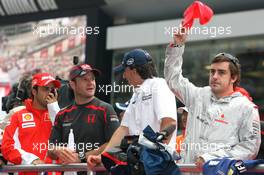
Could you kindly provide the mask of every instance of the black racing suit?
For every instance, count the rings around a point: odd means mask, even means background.
[[[49,145],[62,146],[67,146],[70,129],[73,129],[75,145],[76,152],[87,152],[98,148],[105,143],[109,141],[114,132],[119,126],[119,121],[115,111],[111,105],[102,101],[97,98],[95,98],[88,103],[80,105],[74,104],[67,107],[63,109],[57,114],[54,125],[49,141]],[[82,172],[80,172],[77,174],[87,174]]]

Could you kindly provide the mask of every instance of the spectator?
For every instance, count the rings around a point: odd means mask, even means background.
[[[122,63],[118,68],[123,71],[124,71],[123,76],[128,82],[128,83],[134,87],[134,92],[125,113],[120,126],[114,134],[111,139],[105,150],[112,147],[120,145],[121,140],[127,135],[139,135],[147,125],[150,125],[156,132],[160,131],[166,127],[170,125],[176,125],[176,103],[175,98],[169,88],[164,79],[158,78],[154,64],[152,59],[150,55],[145,51],[141,49],[135,49],[125,54]],[[92,168],[101,162],[101,155],[97,156],[90,156],[88,159],[88,167]],[[171,140],[170,138],[164,143],[168,143],[171,147],[175,148],[176,134],[176,130],[172,135]]]
[[[182,134],[176,137],[176,151],[180,154],[182,148],[182,144],[184,141],[185,136],[186,132],[186,126],[188,114],[188,109],[185,107],[179,107],[177,111],[179,115],[180,113],[181,115],[181,122]]]
[[[4,133],[2,147],[2,153],[5,159],[12,163],[17,164],[26,164],[24,165],[34,164],[34,165],[46,163],[50,163],[53,161],[48,157],[46,155],[48,150],[42,148],[47,148],[48,140],[51,132],[52,122],[49,116],[48,111],[48,101],[51,102],[56,101],[55,96],[50,92],[55,88],[59,88],[61,84],[56,80],[48,73],[41,73],[33,76],[32,83],[32,99],[25,100],[25,108],[18,111],[13,114],[10,119],[10,124],[6,126]],[[21,172],[18,174],[24,174],[22,175],[30,174],[30,175],[39,173],[25,173]]]
[[[167,47],[165,65],[165,77],[170,87],[177,97],[189,110],[187,128],[188,132],[185,139],[185,144],[189,146],[194,145],[199,145],[194,147],[189,147],[183,151],[183,163],[196,163],[199,167],[209,160],[217,158],[229,157],[242,160],[255,158],[259,149],[260,143],[260,130],[259,115],[257,106],[239,92],[234,91],[240,80],[240,65],[238,59],[231,55],[226,53],[221,53],[216,55],[211,62],[209,80],[209,86],[203,87],[196,87],[186,78],[182,77],[182,55],[184,51],[184,44],[187,37],[183,30],[179,33],[174,34],[174,43]]]
[[[86,64],[75,65],[70,71],[69,80],[70,87],[73,91],[75,100],[73,104],[61,110],[56,116],[55,125],[52,130],[52,133],[50,137],[50,144],[49,155],[51,155],[53,159],[58,159],[63,164],[82,162],[86,162],[86,157],[90,155],[96,155],[100,154],[107,144],[115,130],[118,128],[119,124],[118,118],[112,106],[111,105],[100,100],[94,96],[96,87],[95,77],[101,73],[97,69],[93,69],[90,65]],[[66,147],[71,128],[73,132],[75,144],[75,150],[72,150]],[[78,174],[82,174],[80,171]],[[83,174],[86,174],[84,171]]]

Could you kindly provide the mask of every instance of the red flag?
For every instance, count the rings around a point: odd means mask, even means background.
[[[199,1],[195,1],[185,10],[184,14],[184,18],[182,22],[183,26],[184,27],[188,29],[192,27],[194,19],[197,18],[198,18],[201,25],[203,25],[209,22],[213,15],[214,14],[211,8],[208,6]]]

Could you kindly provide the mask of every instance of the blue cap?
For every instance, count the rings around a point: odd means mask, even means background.
[[[143,65],[151,61],[152,61],[152,59],[149,53],[146,51],[142,49],[135,49],[126,53],[125,54],[123,59],[122,64],[114,68],[114,72],[119,72],[124,71],[126,67],[132,67],[132,68],[139,65]]]

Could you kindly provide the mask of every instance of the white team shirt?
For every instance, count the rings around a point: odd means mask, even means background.
[[[161,119],[167,117],[171,118],[177,121],[177,112],[175,96],[174,95],[169,88],[166,82],[163,78],[155,78],[150,79],[146,79],[140,87],[135,89],[134,93],[131,99],[130,98],[130,103],[125,113],[120,126],[125,126],[129,128],[129,135],[139,135],[144,129],[148,125],[150,125],[152,129],[156,132],[160,131]],[[169,145],[174,148],[175,147],[177,128],[173,134]]]

